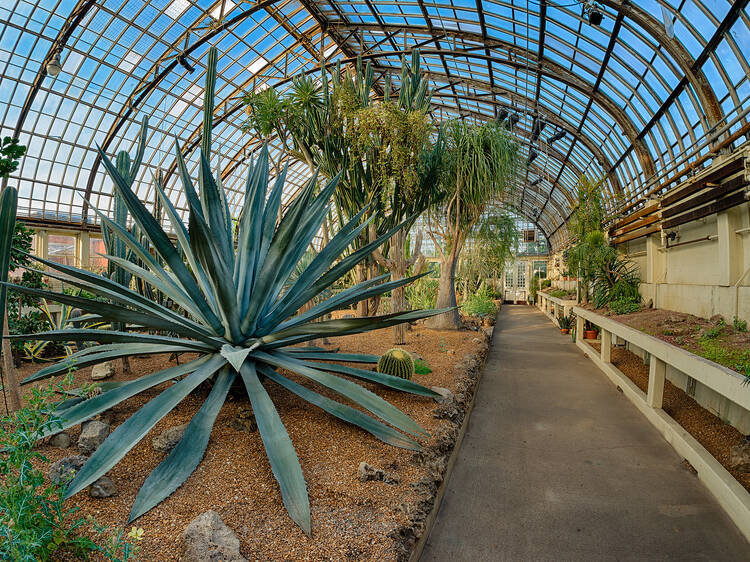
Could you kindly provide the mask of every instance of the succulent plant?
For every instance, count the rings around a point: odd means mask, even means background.
[[[401,223],[379,238],[345,254],[353,241],[368,227],[364,209],[340,229],[290,284],[289,279],[319,230],[338,180],[337,176],[317,189],[316,173],[277,220],[287,170],[278,175],[268,195],[269,167],[267,146],[250,165],[235,247],[230,212],[223,186],[212,176],[209,163],[217,50],[211,48],[208,57],[198,191],[188,173],[181,149],[176,142],[177,165],[190,211],[186,227],[157,177],[153,183],[177,241],[173,241],[137,196],[111,159],[100,150],[102,161],[130,215],[148,241],[150,249],[92,205],[102,222],[145,266],[113,255],[106,258],[168,297],[179,309],[170,309],[107,277],[40,258],[33,259],[53,270],[45,274],[106,299],[98,301],[50,291],[13,286],[16,290],[77,307],[87,313],[80,321],[97,320],[126,323],[126,330],[71,329],[12,337],[19,339],[93,342],[97,343],[24,379],[24,384],[121,357],[189,352],[200,354],[195,360],[125,381],[108,384],[97,397],[69,399],[57,405],[53,413],[64,422],[54,433],[80,423],[137,394],[173,381],[110,434],[69,484],[65,497],[78,493],[105,474],[165,416],[204,381],[212,381],[211,391],[170,454],[153,470],[138,493],[130,514],[131,521],[153,508],[183,484],[202,459],[217,416],[235,379],[245,385],[264,447],[289,515],[309,535],[310,509],[306,485],[294,447],[265,386],[289,391],[336,417],[364,429],[390,445],[419,451],[417,438],[428,434],[417,423],[373,392],[352,381],[351,377],[420,396],[435,396],[434,391],[404,379],[338,363],[377,363],[377,356],[307,347],[304,343],[322,337],[360,333],[446,312],[442,310],[416,311],[381,316],[317,321],[333,311],[412,282],[416,277],[386,282],[387,275],[370,279],[320,301],[300,314],[299,309],[324,291],[402,227]],[[333,400],[304,385],[309,381],[325,387],[359,408]],[[281,371],[294,372],[299,378],[293,381]]]
[[[407,351],[399,348],[395,348],[389,350],[379,358],[376,370],[380,373],[391,375],[404,379],[411,379],[415,371],[415,367],[413,359]]]

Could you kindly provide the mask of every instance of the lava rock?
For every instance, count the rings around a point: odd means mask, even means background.
[[[94,420],[85,423],[82,427],[81,434],[78,441],[78,448],[81,453],[85,455],[90,455],[101,445],[110,433],[110,426],[102,421]]]
[[[103,380],[112,377],[115,373],[114,365],[108,361],[96,365],[92,368],[91,375],[91,380]]]
[[[168,453],[175,447],[182,437],[188,424],[187,423],[169,428],[156,437],[152,439],[152,446],[158,451],[164,453]]]
[[[67,432],[61,432],[52,436],[49,441],[50,445],[60,448],[66,448],[70,447],[71,443],[71,438]]]
[[[418,361],[423,360],[422,356],[415,352],[409,351],[408,353],[410,354],[414,362]]]
[[[743,442],[742,444],[734,446],[730,448],[730,467],[742,472],[750,472],[750,442]]]
[[[92,484],[89,489],[89,496],[96,498],[106,498],[115,495],[117,491],[115,484],[109,477],[103,476]]]
[[[251,433],[257,431],[257,426],[252,409],[250,408],[242,408],[235,417],[231,420],[230,425],[233,429],[240,431],[246,431]]]
[[[448,389],[441,387],[436,386],[432,386],[430,389],[440,395],[432,398],[439,403],[448,403],[452,402],[454,398],[454,394]]]
[[[400,478],[396,475],[390,474],[363,461],[360,464],[357,471],[359,480],[363,482],[372,481],[381,481],[385,483],[394,485],[400,483]]]
[[[245,558],[240,555],[240,542],[235,534],[223,521],[216,511],[209,510],[196,517],[187,527],[182,534],[183,552],[182,561],[187,562],[246,562]]]
[[[74,455],[58,460],[50,466],[49,476],[50,480],[54,483],[60,484],[68,482],[74,477],[78,470],[80,470],[86,462],[87,458],[81,455]]]

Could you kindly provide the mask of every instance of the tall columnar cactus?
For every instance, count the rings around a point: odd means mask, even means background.
[[[382,355],[377,365],[377,371],[380,373],[396,376],[403,379],[411,379],[415,371],[414,361],[409,353],[399,348],[394,348]]]

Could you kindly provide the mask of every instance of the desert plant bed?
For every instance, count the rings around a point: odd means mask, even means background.
[[[750,334],[744,321],[733,319],[725,319],[718,315],[707,320],[693,315],[669,310],[646,308],[634,313],[611,316],[624,324],[736,371],[742,375],[750,377]],[[601,314],[607,314],[606,310],[596,310]]]
[[[449,389],[453,395],[445,402],[390,390],[368,383],[363,385],[398,407],[430,432],[430,438],[422,440],[422,453],[388,446],[355,426],[340,421],[269,381],[265,383],[296,448],[308,487],[312,513],[312,536],[308,538],[288,516],[250,412],[246,393],[236,393],[222,406],[203,461],[177,492],[135,522],[144,532],[139,560],[180,560],[182,532],[195,517],[210,509],[216,511],[239,538],[243,557],[252,560],[406,560],[422,533],[467,407],[471,401],[486,353],[488,337],[482,329],[458,331],[431,331],[417,324],[408,331],[406,349],[421,356],[433,372],[413,377],[417,383]],[[81,492],[67,501],[84,515],[93,515],[99,523],[124,528],[135,497],[150,471],[166,457],[152,446],[152,439],[172,427],[189,422],[202,403],[209,388],[199,387],[166,417],[107,474],[117,486],[117,495],[100,500]],[[382,354],[392,346],[390,328],[374,332],[332,339],[324,348],[338,347],[343,352]],[[101,416],[113,429],[161,391],[168,383],[137,395]],[[131,359],[132,374],[123,374],[117,361],[113,380],[125,380],[175,364],[165,355]],[[68,431],[74,445],[64,449],[45,443],[39,447],[50,463],[78,453],[76,446],[81,426],[75,426]],[[385,472],[386,480],[361,481],[357,469],[363,461]],[[89,367],[74,372],[74,386],[91,383]],[[40,367],[27,363],[20,368],[23,376],[34,372]],[[334,398],[323,386],[314,388],[324,395]],[[191,358],[184,354],[181,363]]]
[[[742,444],[744,436],[736,429],[701,406],[684,391],[667,380],[664,387],[663,410],[695,438],[746,490],[750,491],[750,472],[744,472],[733,467],[730,462],[730,452],[732,448]],[[649,368],[638,355],[621,347],[612,347],[611,363],[631,380],[645,393],[648,388]],[[594,343],[590,346],[598,352],[601,348],[599,343]]]

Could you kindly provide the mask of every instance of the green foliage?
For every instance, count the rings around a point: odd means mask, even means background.
[[[93,520],[76,516],[77,508],[69,509],[64,506],[65,483],[47,482],[39,465],[48,461],[35,447],[36,440],[61,428],[62,420],[50,413],[50,402],[57,392],[64,392],[68,389],[63,384],[40,389],[33,389],[29,397],[28,405],[10,416],[0,418],[0,524],[0,559],[18,562],[42,561],[67,555],[87,558],[87,554],[99,553],[106,559],[115,562],[124,562],[133,557],[137,549],[119,533],[107,539],[104,545],[99,545],[85,533],[86,526],[93,524],[96,534],[105,534],[108,528],[95,525]]]
[[[497,306],[487,291],[478,291],[467,296],[461,306],[461,310],[466,314],[471,316],[486,317],[494,317],[497,313]]]
[[[31,253],[33,231],[20,222],[16,221],[14,228],[10,261],[9,268],[11,272],[16,269],[28,265],[30,261],[26,254]]]
[[[747,332],[748,326],[747,327],[747,322],[746,320],[742,320],[736,316],[733,319],[733,326],[736,331],[743,332]]]
[[[632,261],[611,251],[597,263],[591,277],[592,281],[592,302],[597,309],[616,302],[631,302],[637,307],[640,303],[641,298],[639,293],[640,277],[638,269]]]
[[[417,359],[414,363],[414,369],[416,374],[424,375],[428,374],[432,372],[432,370],[426,361],[422,359]]]
[[[573,326],[574,321],[572,316],[562,316],[558,317],[558,324],[561,329],[569,329]]]
[[[173,230],[174,241],[130,188],[130,183],[102,150],[98,154],[133,219],[148,240],[149,249],[92,205],[92,210],[146,267],[112,256],[116,264],[173,300],[177,309],[168,308],[111,279],[39,258],[34,259],[55,271],[47,274],[110,301],[104,302],[59,293],[13,286],[17,290],[79,308],[90,318],[127,325],[125,331],[92,329],[62,330],[10,338],[95,343],[23,380],[24,384],[105,361],[137,355],[196,352],[199,357],[187,363],[143,375],[94,396],[58,406],[53,413],[64,420],[62,428],[71,427],[127,399],[169,381],[178,381],[164,388],[111,433],[69,484],[66,498],[81,491],[110,470],[155,425],[203,382],[212,381],[212,389],[175,448],[149,475],[135,499],[129,520],[134,520],[153,508],[183,484],[201,461],[218,414],[235,380],[244,383],[271,468],[290,517],[309,535],[311,523],[307,489],[296,452],[263,382],[273,382],[330,414],[362,428],[388,444],[412,450],[421,450],[416,438],[427,436],[425,430],[394,406],[348,378],[361,379],[384,387],[427,397],[437,396],[432,390],[407,380],[347,365],[353,362],[376,364],[377,356],[341,353],[296,345],[319,338],[361,333],[440,314],[446,310],[418,311],[366,318],[350,318],[318,321],[329,313],[413,282],[415,276],[385,283],[385,276],[362,282],[300,312],[301,308],[327,289],[401,228],[400,224],[361,248],[344,254],[369,223],[361,221],[363,211],[342,226],[289,287],[288,281],[322,225],[339,176],[319,188],[314,175],[280,215],[285,170],[269,189],[268,147],[264,147],[255,162],[250,162],[236,242],[225,191],[210,171],[211,120],[216,69],[216,49],[209,49],[204,106],[204,126],[198,167],[200,194],[189,175],[179,144],[175,147],[178,171],[189,208],[187,228],[156,177],[154,186]],[[358,409],[318,393],[303,383],[320,384],[355,405]],[[295,372],[300,382],[286,377],[281,371]]]
[[[405,379],[411,379],[415,371],[415,365],[411,356],[408,352],[398,348],[394,348],[389,350],[381,356],[377,364],[377,372]]]
[[[47,318],[39,307],[43,306],[43,301],[37,296],[17,291],[9,290],[7,305],[9,333],[24,334],[31,334],[48,329],[50,325]],[[37,289],[42,289],[46,287],[42,272],[34,270],[25,270],[18,284],[25,287]],[[14,355],[21,355],[25,349],[22,341],[11,341],[11,348]],[[28,310],[22,314],[22,307],[37,308],[37,310]]]
[[[612,313],[616,315],[628,314],[640,311],[640,302],[632,299],[625,298],[623,299],[617,299],[609,302],[609,308]]]
[[[20,145],[18,139],[5,136],[0,144],[0,178],[8,178],[18,167],[20,158],[26,153],[26,146]]]
[[[406,287],[405,291],[407,300],[412,309],[434,309],[436,305],[439,281],[437,278],[427,276],[417,280]]]
[[[570,296],[569,292],[563,289],[553,289],[551,290],[546,292],[548,295],[554,298],[564,299],[568,299],[571,297]]]
[[[551,280],[549,279],[543,279],[541,282],[540,287],[541,289],[545,289],[551,287]]]
[[[484,213],[474,228],[465,248],[459,267],[459,276],[467,281],[466,285],[467,291],[474,291],[488,278],[497,272],[501,272],[509,261],[513,260],[513,250],[517,245],[519,235],[515,220],[505,213],[499,214],[490,212]]]
[[[696,350],[697,354],[709,360],[735,370],[746,377],[744,384],[750,383],[750,350],[746,349],[738,350],[729,348],[719,335],[712,332],[711,336],[705,335],[698,341],[699,348]]]

